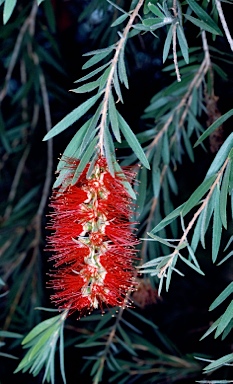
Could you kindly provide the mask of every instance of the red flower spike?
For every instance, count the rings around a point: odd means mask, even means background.
[[[55,210],[52,214],[49,228],[55,232],[49,237],[48,248],[55,253],[49,260],[54,260],[54,267],[58,269],[51,274],[50,286],[56,291],[50,298],[62,309],[79,310],[81,314],[98,307],[103,308],[103,304],[114,306],[125,305],[125,298],[128,290],[137,288],[134,278],[135,272],[132,262],[136,257],[135,245],[139,243],[134,236],[130,219],[133,207],[132,200],[122,182],[126,178],[130,183],[136,175],[128,170],[123,174],[117,173],[114,178],[109,172],[105,158],[99,157],[96,162],[91,175],[87,179],[87,167],[81,174],[75,185],[70,184],[79,161],[74,159],[66,158],[67,175],[64,184],[60,189],[53,192],[50,206]]]

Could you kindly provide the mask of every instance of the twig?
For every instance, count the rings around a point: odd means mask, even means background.
[[[225,17],[223,12],[220,0],[215,0],[217,9],[219,14],[220,19],[225,33],[231,49],[233,52],[233,40],[230,33]]]
[[[181,82],[181,78],[178,65],[177,53],[176,46],[176,34],[177,26],[178,22],[177,22],[173,24],[172,30],[172,34],[173,50],[173,58],[177,80],[179,82]]]
[[[41,200],[37,211],[37,215],[41,216],[43,213],[49,194],[51,184],[52,180],[53,158],[53,142],[51,139],[47,141],[47,163],[46,176]],[[47,133],[51,128],[52,126],[50,109],[49,104],[48,94],[45,79],[43,73],[41,72],[39,77],[42,96],[43,105],[45,116],[45,120]]]
[[[177,246],[177,247],[171,255],[171,256],[166,265],[164,265],[163,269],[162,267],[159,274],[157,276],[161,278],[166,272],[167,268],[171,265],[173,260],[175,256],[179,254],[179,250],[184,242],[187,240],[187,236],[196,221],[201,213],[205,208],[209,201],[217,184],[218,184],[227,165],[229,161],[229,158],[227,158],[224,163],[219,172],[216,179],[213,183],[209,191],[209,192],[201,205],[194,215],[192,219],[189,223],[187,228],[185,230]]]
[[[37,1],[34,1],[31,11],[31,12],[28,17],[23,24],[17,37],[15,45],[12,54],[5,79],[5,84],[0,94],[0,103],[2,102],[6,95],[9,81],[10,81],[18,56],[24,36],[28,28],[32,24],[33,24],[38,7]]]
[[[147,223],[145,231],[145,238],[149,237],[148,236],[148,232],[149,232],[151,228],[151,224],[154,217],[154,216],[158,201],[158,199],[157,197],[153,197],[150,211],[149,215],[147,219]],[[142,245],[141,252],[141,258],[140,265],[141,265],[145,262],[146,254],[148,246],[148,242],[146,241],[144,241]],[[160,176],[160,185],[162,185],[164,177],[166,173],[168,165],[164,165]]]
[[[108,108],[108,103],[112,85],[113,81],[114,73],[115,73],[118,61],[119,55],[121,51],[124,47],[129,31],[133,24],[134,20],[138,14],[139,10],[143,4],[145,0],[139,0],[139,1],[136,7],[132,13],[128,22],[125,28],[121,38],[118,42],[116,46],[116,51],[112,60],[110,73],[109,74],[105,89],[101,114],[101,119],[99,129],[99,141],[98,145],[100,149],[101,154],[103,155],[104,153],[104,132],[106,124]]]
[[[172,33],[173,51],[173,58],[177,80],[179,83],[181,80],[181,78],[179,70],[177,55],[176,42],[177,42],[176,37],[177,29],[177,25],[180,23],[177,21],[175,21],[172,27]],[[173,10],[174,18],[177,19],[177,5],[176,0],[173,0]]]
[[[104,353],[101,357],[100,365],[98,369],[94,379],[93,384],[98,384],[99,382],[99,377],[100,373],[104,367],[105,361],[106,361],[109,350],[109,349],[114,338],[117,330],[117,327],[121,319],[129,297],[131,293],[131,289],[129,289],[126,295],[123,306],[122,307],[121,306],[114,325],[115,326],[113,326],[108,338],[106,344],[105,348]]]
[[[20,180],[22,173],[24,169],[25,163],[29,154],[30,150],[30,145],[28,145],[24,151],[22,156],[18,164],[15,174],[12,184],[10,192],[8,197],[6,210],[5,211],[3,218],[4,221],[8,219],[12,211],[13,207],[12,208],[12,203],[15,197],[17,190],[18,184]]]

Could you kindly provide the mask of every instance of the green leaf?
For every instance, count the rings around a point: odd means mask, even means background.
[[[100,67],[99,67],[93,71],[81,78],[75,81],[75,83],[76,83],[87,80],[92,77],[99,73],[100,72],[108,66],[111,64],[109,62],[105,64]]]
[[[111,24],[111,27],[114,27],[120,24],[126,20],[129,16],[128,14],[124,14],[120,16]]]
[[[50,28],[53,34],[54,33],[56,32],[56,22],[54,13],[54,9],[50,0],[44,0],[43,2],[43,6],[47,21],[47,24]]]
[[[222,314],[221,320],[216,330],[215,337],[216,338],[222,333],[232,319],[233,317],[233,299],[228,306],[226,310],[223,315]]]
[[[106,1],[112,5],[112,6],[120,11],[125,14],[127,12],[123,11],[125,10],[123,9],[115,3],[110,0],[108,0]]]
[[[83,54],[83,56],[90,56],[98,54],[106,53],[110,53],[115,47],[115,45],[111,45],[111,46],[104,48],[92,51],[86,52],[88,53]]]
[[[233,251],[229,252],[217,265],[218,266],[222,264],[226,261],[232,256],[233,256]]]
[[[127,76],[125,64],[124,57],[124,49],[122,49],[119,55],[118,67],[119,77],[120,80],[122,84],[123,82],[124,84],[127,89],[129,88]]]
[[[150,11],[160,18],[164,18],[164,14],[162,13],[158,7],[153,4],[149,2],[148,5],[147,5]]]
[[[219,250],[221,240],[222,228],[222,224],[220,214],[220,194],[219,189],[220,188],[216,187],[215,196],[214,213],[213,220],[213,224],[212,243],[212,257],[213,263],[216,261]]]
[[[111,66],[107,67],[109,68],[106,68],[100,79],[100,83],[99,88],[101,91],[105,86],[107,81],[111,70]]]
[[[143,211],[145,202],[146,201],[147,187],[147,171],[145,167],[142,167],[139,172],[138,177],[139,184],[137,190],[137,204],[138,206],[137,211],[139,214]]]
[[[229,154],[229,153],[233,146],[233,133],[231,133],[222,145],[217,154],[208,171],[206,175],[206,178],[213,175],[213,174],[217,173],[222,166]]]
[[[102,60],[106,57],[112,52],[113,48],[110,49],[104,52],[97,54],[96,54],[84,64],[82,68],[83,70],[88,68],[96,64]]]
[[[163,52],[163,63],[165,62],[168,56],[172,40],[172,37],[173,25],[171,25],[168,31],[164,45]],[[146,110],[152,107],[150,105]]]
[[[90,123],[91,119],[89,119],[76,133],[70,142],[67,146],[64,152],[63,156],[65,157],[74,158],[82,142],[86,132]],[[62,159],[64,158],[62,157],[58,164],[57,169],[58,170],[59,170],[63,169],[66,164],[66,160]]]
[[[64,322],[62,322],[62,324],[60,328],[59,334],[60,340],[59,350],[60,360],[60,368],[62,377],[64,384],[66,384],[66,379],[64,363]]]
[[[154,197],[157,198],[158,198],[160,190],[161,185],[160,184],[160,176],[161,176],[159,168],[156,168],[158,169],[152,171],[152,181]]]
[[[136,195],[130,183],[128,182],[126,177],[123,172],[117,161],[115,161],[114,164],[113,164],[116,171],[117,172],[121,175],[121,182],[124,186],[127,191],[132,198],[136,200]]]
[[[175,177],[174,176],[174,175],[169,166],[167,168],[167,177],[169,184],[170,187],[173,193],[176,195],[178,194],[178,188]]]
[[[135,135],[132,131],[127,123],[118,111],[117,110],[120,128],[127,141],[129,145],[137,156],[138,158],[147,169],[150,169],[150,166],[145,154],[142,148]]]
[[[168,136],[167,131],[166,131],[163,136],[162,145],[162,158],[165,165],[169,165],[170,161],[170,152]]]
[[[113,141],[109,131],[108,127],[105,127],[104,132],[104,146],[107,163],[110,173],[114,178],[115,173],[113,164],[114,154],[115,150]]]
[[[154,229],[152,229],[151,233],[155,233],[161,230],[176,219],[181,213],[182,210],[184,206],[184,204],[182,204],[173,211],[168,215],[161,221],[160,222]]]
[[[86,101],[67,115],[58,123],[47,133],[43,139],[43,141],[45,141],[57,135],[66,129],[73,124],[79,119],[95,104],[99,97],[100,97],[101,93],[98,93],[98,94],[92,97]]]
[[[48,328],[55,324],[56,322],[60,320],[61,316],[62,315],[58,315],[58,316],[53,317],[42,322],[32,329],[27,336],[23,339],[22,344],[23,345],[27,344],[28,343],[42,332],[43,332]]]
[[[210,311],[214,310],[216,308],[229,296],[233,293],[233,282],[231,282],[221,293],[214,301],[209,308]]]
[[[167,240],[160,237],[149,232],[148,231],[148,235],[154,239],[155,240],[161,243],[162,244],[166,245],[167,247],[176,248],[177,248],[176,246],[170,243]],[[183,246],[182,247],[183,249]]]
[[[222,37],[222,33],[218,26],[202,7],[198,5],[198,3],[194,0],[187,0],[187,2],[191,8],[199,18],[202,22],[203,22],[210,28],[216,32],[212,32],[212,33],[221,35]]]
[[[215,29],[211,27],[203,21],[199,19],[193,17],[186,14],[184,14],[184,17],[188,20],[190,21],[195,25],[201,29],[205,30],[215,35],[222,35],[222,33],[217,32],[216,29]]]
[[[98,87],[100,83],[100,77],[98,80],[90,82],[86,84],[75,89],[70,90],[75,93],[83,93],[90,92]]]
[[[210,188],[215,180],[217,175],[214,175],[210,177],[202,182],[201,184],[195,191],[187,201],[184,205],[181,213],[183,217],[196,205],[200,202],[200,200]]]
[[[189,259],[184,258],[180,253],[179,256],[183,262],[184,262],[190,267],[200,274],[202,275],[206,275],[202,272],[202,270],[192,263],[188,260]]]
[[[218,359],[211,363],[207,366],[204,369],[205,372],[209,371],[222,367],[224,365],[233,361],[233,353],[226,355]]]
[[[118,142],[121,142],[121,138],[120,134],[119,125],[118,119],[117,112],[112,92],[110,92],[109,95],[109,101],[108,99],[109,107],[109,117],[112,129],[112,131],[115,137]]]
[[[80,175],[88,163],[92,156],[94,152],[95,147],[98,141],[98,137],[95,137],[90,143],[85,152],[80,160],[80,162],[76,170],[71,184],[74,185],[77,181]]]
[[[189,156],[190,159],[193,163],[194,161],[194,155],[192,146],[185,129],[182,130],[182,131],[185,147]]]
[[[213,323],[211,325],[209,328],[201,338],[200,341],[202,340],[210,334],[216,329],[218,325],[221,320],[221,317],[218,319]]]
[[[82,140],[82,143],[77,154],[77,158],[81,158],[83,153],[85,150],[87,146],[94,137],[95,136],[98,129],[98,127],[96,128],[97,125],[101,114],[102,104],[100,104],[97,109],[95,113],[91,119],[90,118],[90,123],[86,132]]]
[[[198,145],[213,132],[220,126],[229,118],[233,115],[233,108],[226,113],[220,117],[212,124],[210,126],[199,138],[194,145],[195,148]]]
[[[187,41],[182,27],[179,24],[177,27],[177,34],[178,40],[181,50],[183,56],[186,63],[188,64],[189,62],[189,54]]]
[[[120,101],[123,103],[123,100],[120,87],[117,71],[114,72],[113,80],[113,84],[117,95]]]
[[[3,13],[3,24],[6,24],[10,18],[16,5],[17,1],[18,0],[5,0],[4,4]]]
[[[223,225],[226,230],[227,228],[227,199],[229,184],[230,173],[231,167],[231,161],[229,161],[226,168],[223,179],[221,187],[220,198],[220,214],[222,222]]]

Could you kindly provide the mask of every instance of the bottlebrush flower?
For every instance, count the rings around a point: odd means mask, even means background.
[[[54,211],[51,215],[51,220],[49,228],[55,231],[48,239],[49,250],[55,251],[50,260],[54,260],[54,270],[50,284],[56,292],[50,297],[61,309],[69,308],[71,311],[78,310],[83,313],[94,308],[103,307],[103,303],[112,306],[120,306],[124,304],[126,293],[130,288],[134,289],[136,285],[134,278],[135,270],[132,263],[136,256],[135,246],[138,242],[135,237],[130,220],[134,203],[123,185],[123,177],[130,181],[135,177],[133,172],[126,171],[122,174],[118,173],[113,177],[109,172],[105,158],[99,157],[94,166],[91,176],[87,177],[88,166],[81,174],[74,186],[70,185],[74,172],[78,165],[79,160],[66,158],[67,175],[65,181],[66,186],[53,192],[50,205]]]

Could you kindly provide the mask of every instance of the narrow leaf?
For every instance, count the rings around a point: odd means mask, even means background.
[[[201,20],[188,15],[189,14],[184,14],[184,17],[188,20],[190,21],[195,25],[201,29],[205,30],[215,35],[222,35],[222,33],[220,33],[214,28],[213,28],[203,21]]]
[[[226,310],[223,315],[222,314],[221,320],[216,330],[215,337],[216,338],[222,333],[227,326],[231,320],[233,316],[233,299],[228,306]]]
[[[233,146],[233,133],[231,133],[222,145],[214,159],[206,175],[206,179],[207,178],[218,172],[221,167],[225,161],[229,154]]]
[[[90,92],[98,87],[100,83],[100,77],[98,80],[90,82],[86,84],[75,89],[72,89],[71,92],[78,93],[83,93]]]
[[[119,55],[118,67],[119,77],[122,84],[123,82],[125,86],[128,90],[129,87],[128,82],[126,69],[125,65],[124,56],[124,49],[122,49]]]
[[[230,160],[225,171],[221,187],[220,198],[220,214],[222,222],[223,225],[226,230],[227,228],[227,199],[229,183],[230,174],[231,166],[231,162]]]
[[[87,148],[81,159],[79,164],[75,172],[74,176],[72,180],[72,185],[75,185],[80,175],[88,163],[92,156],[94,152],[94,149],[97,143],[98,139],[98,137],[95,137],[91,142]]]
[[[129,145],[142,163],[147,169],[150,169],[150,166],[145,154],[137,138],[127,123],[124,119],[118,111],[118,117],[120,128],[126,139]]]
[[[183,262],[187,263],[186,264],[197,272],[202,275],[205,275],[200,268],[199,268],[195,265],[191,263],[188,259],[184,258],[180,253],[179,256]]]
[[[95,104],[99,97],[100,97],[101,93],[98,93],[98,94],[92,97],[86,101],[67,115],[58,123],[47,133],[43,139],[43,141],[45,141],[57,135],[66,129],[77,121],[81,117]]]
[[[178,40],[181,50],[183,56],[186,63],[188,64],[189,62],[189,57],[188,46],[187,42],[183,29],[179,24],[177,27],[177,34]]]
[[[195,148],[198,145],[207,137],[213,132],[229,118],[233,115],[233,108],[226,113],[220,117],[212,124],[210,126],[199,138],[194,145]]]
[[[201,198],[205,195],[208,190],[209,190],[213,183],[216,178],[216,175],[214,175],[210,177],[202,182],[201,184],[195,191],[187,201],[184,205],[184,206],[181,213],[182,213],[182,216],[185,216],[193,207],[199,203]]]
[[[128,14],[124,14],[120,16],[111,24],[111,27],[114,27],[120,24],[126,20],[129,15]]]
[[[81,144],[89,125],[91,119],[89,119],[76,133],[70,142],[67,146],[64,152],[63,156],[66,157],[73,158],[77,152],[78,149]],[[57,169],[57,170],[61,170],[66,165],[66,161],[62,157],[58,164]]]
[[[211,325],[209,328],[201,338],[200,341],[202,340],[210,334],[216,329],[218,325],[221,320],[221,317],[219,318],[213,323]]]
[[[212,256],[213,264],[216,260],[218,255],[221,239],[222,229],[222,223],[220,215],[220,194],[218,186],[217,188],[216,186],[215,202],[213,222],[213,226],[212,243]]]
[[[117,173],[118,172],[121,176],[121,181],[127,191],[132,198],[136,200],[136,195],[131,185],[127,180],[122,170],[117,161],[114,162],[114,167]]]
[[[112,129],[113,133],[115,137],[118,142],[121,142],[121,138],[120,134],[119,125],[118,119],[117,112],[112,92],[110,92],[109,97],[109,116]]]
[[[209,371],[219,368],[227,363],[229,363],[233,361],[233,353],[226,355],[218,359],[211,363],[203,369],[207,372],[208,371]]]
[[[182,210],[184,206],[184,204],[182,204],[173,211],[168,215],[153,229],[152,229],[151,233],[155,233],[159,231],[165,227],[173,221],[180,215]]]
[[[187,2],[191,8],[199,18],[200,20],[204,22],[212,29],[216,31],[215,34],[218,34],[222,36],[222,33],[218,26],[214,21],[202,7],[194,0],[187,0]]]
[[[117,95],[120,101],[123,103],[123,100],[120,87],[117,71],[114,72],[113,81],[114,87]]]
[[[3,13],[3,24],[6,24],[10,18],[16,5],[17,1],[15,0],[5,0],[4,4]]]
[[[149,1],[148,5],[147,5],[150,11],[160,18],[164,18],[164,15],[160,9],[156,6],[150,2]]]
[[[111,64],[109,62],[105,64],[100,67],[99,67],[93,71],[81,78],[74,82],[76,83],[87,80],[92,77],[99,73],[100,72],[108,66]]]
[[[230,295],[233,293],[233,282],[231,282],[221,293],[214,301],[209,308],[210,311],[214,310],[217,307]]]
[[[164,45],[163,52],[163,63],[165,62],[168,56],[172,40],[172,37],[173,25],[171,25],[168,31]]]
[[[27,336],[23,339],[22,344],[23,345],[27,344],[30,341],[42,332],[43,332],[48,328],[57,322],[61,317],[61,315],[59,315],[52,318],[46,320],[42,322],[32,329]]]
[[[115,45],[111,45],[111,46],[104,48],[92,51],[86,52],[88,53],[83,54],[83,56],[87,56],[96,55],[104,53],[110,53],[115,47]]]
[[[104,132],[104,146],[107,163],[110,173],[114,178],[115,170],[114,172],[113,160],[114,148],[114,144],[108,128],[109,127],[105,127]]]
[[[88,68],[96,64],[102,60],[109,55],[112,50],[112,49],[102,53],[96,54],[84,64],[82,68],[83,70]]]

